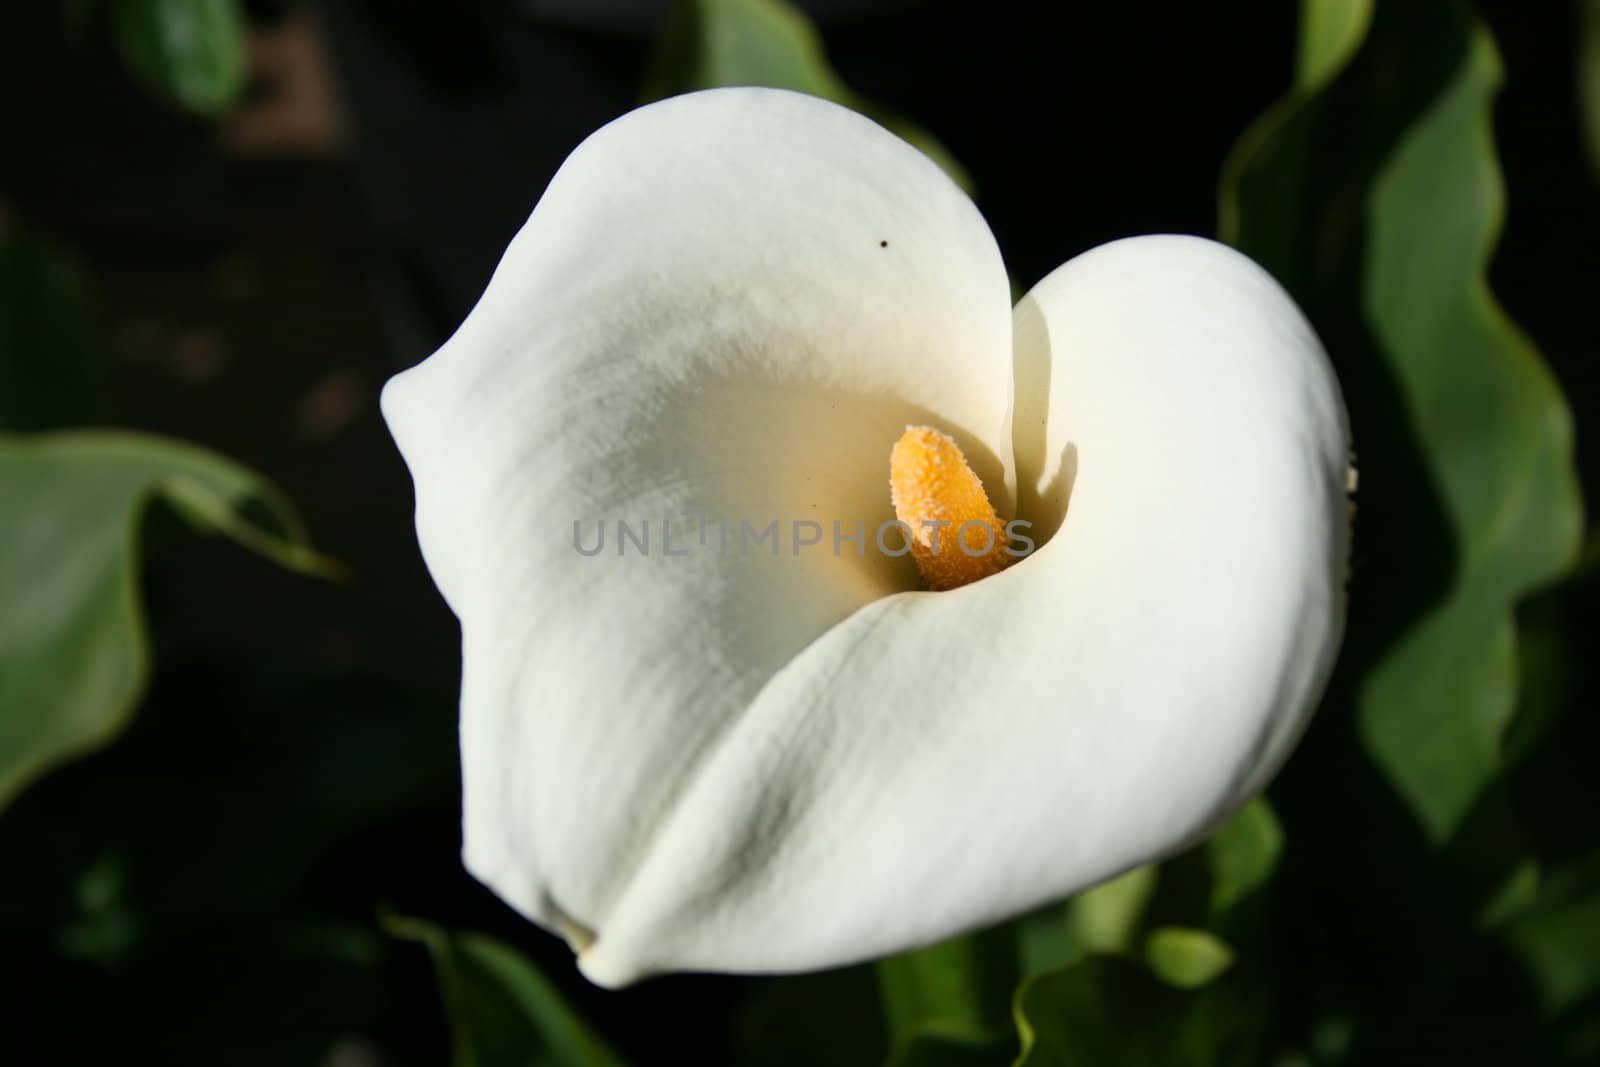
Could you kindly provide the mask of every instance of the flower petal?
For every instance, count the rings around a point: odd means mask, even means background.
[[[970,201],[927,159],[868,120],[821,100],[775,90],[739,89],[690,94],[635,111],[594,134],[572,154],[509,249],[478,307],[443,349],[386,386],[382,408],[416,481],[418,534],[429,569],[462,623],[466,865],[522,913],[584,945],[627,897],[681,796],[772,675],[813,640],[868,603],[917,584],[911,562],[865,551],[791,553],[792,523],[814,521],[825,538],[892,518],[887,486],[888,451],[907,423],[936,423],[955,435],[1001,503],[1010,498],[1011,326],[1007,279],[991,234]],[[615,540],[617,520],[649,525],[650,555]],[[733,522],[729,556],[715,552],[717,529],[689,525],[696,513]],[[777,519],[781,554],[740,538],[742,519],[757,533]],[[611,536],[593,559],[574,550],[592,546],[601,521]],[[671,521],[677,553],[664,557],[662,522]]]
[[[1058,530],[1035,554],[997,575],[948,593],[907,593],[874,602],[825,634],[780,671],[718,743],[580,964],[592,980],[609,985],[668,969],[779,971],[828,966],[905,949],[1011,916],[1186,846],[1235,810],[1279,767],[1319,698],[1341,637],[1347,537],[1347,426],[1338,387],[1316,337],[1289,298],[1263,270],[1229,248],[1192,237],[1160,236],[1122,240],[1082,255],[1046,278],[1017,308],[1018,458],[1024,506],[1047,525],[1060,519],[1050,502],[1071,500]]]

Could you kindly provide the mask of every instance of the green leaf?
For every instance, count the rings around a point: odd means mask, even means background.
[[[516,950],[485,936],[471,933],[451,933],[436,925],[413,918],[386,917],[383,924],[393,936],[423,943],[432,955],[446,1009],[452,1025],[455,1067],[519,1067],[534,1064],[544,1067],[621,1067],[623,1062],[575,1011],[565,1003],[556,987]]]
[[[1593,653],[1593,636],[1600,631],[1600,536],[1591,540],[1575,573],[1522,606],[1518,621],[1523,629],[1522,664],[1538,684],[1526,687],[1513,730],[1519,762],[1508,788],[1512,807],[1539,858],[1523,860],[1481,918],[1484,926],[1501,932],[1538,990],[1543,1010],[1554,1015],[1585,999],[1600,997],[1600,851],[1596,848],[1594,812],[1600,811],[1600,780],[1594,772],[1594,754],[1600,750],[1600,718],[1595,715],[1594,694],[1600,683],[1600,665]],[[1600,1018],[1600,1002],[1591,1003],[1591,1017]]]
[[[1156,980],[1144,969],[1116,957],[1089,956],[1066,967],[1029,978],[1018,990],[1015,1002],[1016,1021],[1023,1045],[1016,1067],[1212,1067],[1218,1063],[1255,1063],[1266,1017],[1251,1000],[1223,981],[1198,992],[1183,992]]]
[[[913,123],[859,96],[845,84],[828,62],[818,32],[804,16],[784,0],[676,0],[656,44],[642,96],[645,102],[695,90],[731,86],[757,86],[788,89],[827,99],[872,118],[929,156],[969,193],[973,190],[970,176],[936,139]]]
[[[1492,930],[1504,925],[1511,919],[1526,912],[1536,902],[1540,880],[1540,868],[1535,860],[1525,859],[1513,867],[1481,908],[1477,917],[1477,925],[1484,930]]]
[[[223,533],[283,566],[306,573],[331,573],[331,566],[310,550],[291,508],[259,476],[205,450],[153,437],[120,433],[67,433],[32,437],[0,436],[0,548],[0,809],[29,782],[53,766],[105,744],[124,727],[146,685],[149,663],[139,584],[140,524],[152,501],[164,501],[200,530]],[[246,516],[247,504],[261,512]]]
[[[1343,686],[1353,694],[1362,741],[1435,843],[1448,838],[1505,764],[1503,747],[1518,688],[1512,612],[1517,601],[1570,565],[1582,520],[1573,464],[1570,417],[1560,391],[1532,346],[1507,319],[1487,290],[1486,267],[1502,221],[1504,201],[1491,135],[1491,107],[1502,76],[1492,40],[1460,5],[1444,0],[1377,6],[1359,49],[1349,47],[1360,4],[1349,1],[1338,17],[1322,12],[1338,44],[1303,48],[1303,88],[1247,139],[1223,187],[1224,236],[1268,267],[1306,309],[1335,361],[1349,406],[1356,450],[1363,460]],[[1349,57],[1337,71],[1328,57]]]
[[[1153,974],[1170,985],[1183,989],[1195,989],[1208,984],[1229,968],[1234,963],[1234,953],[1227,944],[1207,931],[1178,927],[1162,927],[1151,931],[1145,942],[1145,959]]]
[[[1567,576],[1522,603],[1517,610],[1519,669],[1526,682],[1521,691],[1517,714],[1509,730],[1506,745],[1508,761],[1520,762],[1541,754],[1539,749],[1549,747],[1552,732],[1571,733],[1585,724],[1573,717],[1592,715],[1590,700],[1600,681],[1600,672],[1587,641],[1600,630],[1600,534],[1590,538],[1575,569]],[[1557,777],[1592,779],[1586,766]],[[1553,777],[1540,767],[1533,784],[1548,785]],[[1553,744],[1574,743],[1572,739],[1557,737]],[[1585,748],[1583,739],[1575,742]]]
[[[1373,0],[1302,0],[1295,91],[1299,94],[1313,94],[1341,71],[1365,38],[1372,20]]]
[[[1019,960],[1022,972],[1026,975],[1059,968],[1071,962],[1085,951],[1078,932],[1071,924],[1070,902],[1055,904],[1018,918],[1013,925],[1016,932]]]
[[[1069,904],[1069,922],[1079,944],[1091,952],[1111,954],[1126,952],[1133,944],[1141,918],[1156,889],[1159,867],[1153,864],[1131,870],[1074,897]]]
[[[1554,1015],[1600,990],[1600,853],[1596,853],[1549,877],[1531,906],[1509,925],[1505,934],[1508,944],[1533,978],[1546,1011]]]
[[[1570,563],[1582,522],[1571,456],[1571,427],[1558,387],[1527,340],[1515,330],[1488,294],[1483,272],[1504,205],[1490,137],[1491,104],[1501,78],[1498,59],[1488,35],[1478,30],[1454,79],[1381,173],[1372,197],[1372,247],[1366,301],[1383,337],[1396,351],[1413,355],[1395,363],[1459,537],[1460,569],[1453,593],[1371,677],[1363,721],[1369,743],[1437,838],[1449,833],[1500,766],[1500,743],[1515,703],[1515,654],[1511,612],[1517,600]],[[1476,228],[1453,224],[1477,217]],[[1440,293],[1440,277],[1454,284]]]
[[[1299,114],[1325,85],[1344,68],[1369,31],[1373,10],[1373,0],[1300,0],[1300,21],[1295,76],[1291,91],[1251,123],[1230,151],[1222,167],[1218,193],[1218,232],[1222,240],[1237,244],[1243,223],[1241,197],[1244,186],[1257,180],[1263,155],[1288,172],[1276,176],[1285,200],[1297,200],[1304,190],[1292,187],[1305,183],[1306,176],[1301,172],[1307,161],[1301,145],[1296,144],[1286,153],[1280,144],[1291,135],[1285,131],[1303,122]],[[1250,207],[1253,216],[1261,207],[1253,199]]]
[[[238,0],[113,0],[110,17],[117,44],[130,70],[161,95],[187,110],[213,116],[227,110],[239,96],[244,84],[246,69],[245,22]]]
[[[1020,976],[1015,933],[1009,926],[1001,926],[879,961],[877,967],[886,1019],[894,1052],[891,1063],[911,1054],[907,1046],[920,1041],[925,1046],[919,1056],[903,1062],[921,1062],[935,1052],[928,1046],[930,1038],[981,1045],[1010,1038],[1010,995]]]
[[[1218,915],[1226,913],[1266,884],[1275,869],[1283,847],[1283,830],[1265,797],[1257,797],[1215,831],[1204,845],[1211,871],[1211,912]]]
[[[0,432],[38,431],[92,423],[99,419],[99,366],[90,330],[91,315],[85,282],[74,261],[57,250],[25,241],[0,237]]]

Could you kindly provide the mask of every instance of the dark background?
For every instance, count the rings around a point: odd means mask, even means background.
[[[456,625],[425,575],[413,538],[409,479],[377,413],[376,394],[387,376],[423,358],[460,323],[556,166],[590,130],[636,105],[660,6],[644,2],[425,3],[414,0],[324,0],[315,36],[288,4],[252,5],[263,33],[321,42],[336,74],[338,109],[315,138],[274,142],[177,113],[134,85],[103,39],[72,39],[54,3],[15,5],[1,41],[0,210],[29,235],[75,250],[91,280],[106,371],[104,423],[198,441],[267,473],[304,512],[319,548],[352,566],[354,579],[339,585],[290,576],[223,542],[193,542],[152,555],[147,583],[161,673],[155,693],[195,722],[219,705],[258,702],[222,666],[247,659],[271,662],[282,677],[325,670],[371,679],[449,710],[458,673]],[[1070,256],[1111,238],[1154,231],[1214,233],[1217,172],[1239,133],[1287,88],[1293,58],[1294,8],[1279,1],[1164,6],[840,0],[810,4],[834,65],[851,87],[924,125],[968,168],[1016,282],[1025,289]],[[1600,291],[1600,204],[1582,148],[1574,85],[1575,6],[1498,0],[1482,4],[1509,71],[1495,130],[1509,190],[1508,224],[1491,276],[1496,294],[1549,360],[1575,411],[1585,496],[1600,500],[1600,376],[1595,369],[1594,298]],[[760,1015],[760,988],[717,979],[673,978],[607,997],[576,982],[564,948],[521,925],[459,871],[453,824],[428,819],[391,826],[313,870],[309,882],[361,909],[369,904],[351,885],[380,880],[398,886],[396,908],[471,915],[536,954],[623,1049],[652,1064],[680,1051],[694,1062],[715,1062],[730,1010]],[[446,1036],[419,952],[375,1027],[424,1063],[442,1058]],[[271,107],[282,86],[265,76],[248,93],[244,113]],[[147,743],[204,746],[218,739],[173,727]],[[42,1007],[38,1025],[64,1041],[72,1026]],[[165,1010],[158,994],[126,1012]],[[446,721],[437,756],[454,760]]]

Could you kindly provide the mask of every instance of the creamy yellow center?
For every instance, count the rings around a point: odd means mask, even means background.
[[[911,530],[911,553],[931,590],[952,590],[1002,570],[1009,561],[1005,525],[995,512],[977,475],[972,471],[958,445],[950,436],[928,426],[910,426],[894,445],[890,459],[891,498],[898,519]]]

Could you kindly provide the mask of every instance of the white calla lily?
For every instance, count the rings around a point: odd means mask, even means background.
[[[1316,338],[1285,292],[1244,256],[1198,237],[1142,236],[1088,251],[1051,274],[1013,310],[999,250],[975,206],[927,158],[868,120],[824,101],[778,90],[736,89],[689,94],[636,110],[590,136],[557,174],[469,319],[440,351],[386,386],[383,410],[416,481],[418,534],[428,567],[462,624],[465,863],[519,912],[572,940],[592,981],[615,987],[664,970],[781,972],[833,966],[926,944],[1064,896],[1192,842],[1263,787],[1302,730],[1330,671],[1343,623],[1348,434],[1338,387]],[[909,423],[934,427],[956,439],[1001,515],[1031,520],[1041,548],[998,573],[949,592],[925,592],[910,561],[878,550],[873,531],[892,517],[888,452]],[[773,547],[740,536],[776,520]],[[601,523],[618,536],[587,556]]]

